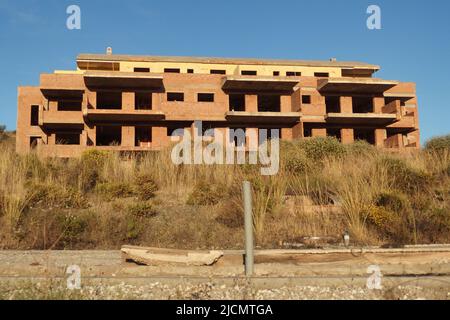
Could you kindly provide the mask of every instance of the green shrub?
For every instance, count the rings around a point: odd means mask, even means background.
[[[425,145],[425,149],[429,151],[438,151],[438,152],[446,150],[450,150],[450,135],[445,135],[447,136],[442,136],[433,138],[428,141]]]
[[[6,133],[5,135],[6,126],[2,125],[0,125],[0,142],[6,139]]]
[[[133,204],[128,207],[128,212],[135,217],[142,218],[149,218],[154,217],[159,214],[158,213],[158,212],[151,203],[147,202],[140,202]]]
[[[136,177],[135,182],[135,192],[138,196],[140,200],[145,201],[149,200],[155,197],[156,192],[158,191],[158,187],[152,176],[148,175],[140,175]]]
[[[203,206],[214,205],[218,204],[223,197],[225,191],[223,187],[217,184],[209,183],[205,181],[201,181],[194,186],[194,188],[187,201],[187,205],[194,205]]]
[[[86,198],[78,191],[72,188],[64,188],[58,185],[53,184],[39,183],[32,183],[27,186],[27,190],[29,202],[28,201],[29,206],[34,206],[57,207],[78,209],[83,208],[87,208],[89,204]]]
[[[345,146],[339,142],[336,138],[332,137],[314,137],[316,138],[304,139],[299,141],[299,146],[305,153],[307,158],[315,160],[322,160],[328,157],[340,157],[346,154]]]
[[[310,161],[303,150],[296,148],[298,149],[293,149],[287,150],[283,155],[282,161],[284,161],[284,167],[287,172],[295,174],[301,174],[307,171],[310,165]]]
[[[404,194],[396,192],[388,191],[383,191],[376,196],[374,201],[377,206],[383,207],[393,212],[398,213],[402,212],[409,209],[408,200]]]
[[[380,165],[386,170],[388,175],[392,178],[394,183],[394,187],[400,190],[405,191],[416,191],[421,190],[430,183],[430,176],[425,173],[424,171],[411,167],[405,160],[397,158],[389,157],[385,157],[380,160],[379,166]]]
[[[377,151],[376,147],[372,145],[365,141],[359,140],[358,140],[353,143],[345,145],[346,150],[349,155],[362,155],[375,153]]]
[[[412,220],[412,209],[405,195],[396,191],[383,191],[376,196],[374,200],[374,205],[368,207],[367,221],[370,225],[374,226],[379,234],[383,237],[387,239],[392,243],[400,245],[412,242],[416,231],[415,228],[415,221]]]
[[[60,239],[63,249],[69,248],[83,240],[83,235],[87,228],[89,224],[87,217],[80,215],[76,215],[69,213],[62,213],[57,216],[57,220],[61,234]],[[57,244],[57,247],[61,247],[61,246]]]
[[[80,179],[80,185],[83,192],[88,192],[94,189],[96,186],[100,176],[100,170],[104,165],[108,158],[110,154],[107,152],[93,149],[84,152],[81,157],[80,164],[81,164]]]
[[[130,197],[135,195],[134,190],[134,188],[130,185],[126,183],[114,183],[107,182],[103,183],[98,183],[95,189],[97,193],[102,195],[104,196],[106,200],[112,200],[116,198],[125,198]]]

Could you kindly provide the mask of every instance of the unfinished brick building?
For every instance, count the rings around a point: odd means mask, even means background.
[[[295,139],[319,136],[333,136],[345,143],[363,139],[378,147],[400,150],[419,148],[418,108],[414,84],[383,80],[373,77],[379,66],[359,62],[274,60],[174,57],[82,54],[77,57],[77,71],[56,71],[51,74],[41,74],[39,87],[19,87],[18,100],[17,151],[22,154],[35,150],[43,156],[70,157],[78,156],[85,150],[91,148],[126,151],[156,150],[169,144],[172,132],[180,127],[194,129],[194,120],[202,120],[204,129],[224,130],[224,128],[280,128],[282,139]]]

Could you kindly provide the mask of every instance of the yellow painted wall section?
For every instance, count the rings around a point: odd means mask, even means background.
[[[256,71],[259,76],[273,76],[273,71],[278,71],[281,76],[286,76],[286,72],[301,72],[302,76],[314,76],[314,72],[329,73],[329,77],[341,77],[341,68],[319,67],[285,66],[269,65],[259,66],[261,65],[241,65],[219,64],[195,63],[184,63],[162,62],[120,62],[120,71],[125,72],[134,72],[134,68],[150,68],[151,73],[163,73],[166,68],[180,69],[180,73],[187,73],[187,69],[193,69],[196,74],[210,74],[210,70],[225,70],[226,74],[231,75],[240,75],[242,70]]]

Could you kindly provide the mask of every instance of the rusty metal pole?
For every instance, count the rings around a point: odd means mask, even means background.
[[[254,266],[254,248],[253,225],[252,203],[251,186],[249,181],[243,181],[243,196],[244,208],[245,230],[245,273],[247,277],[253,276]]]

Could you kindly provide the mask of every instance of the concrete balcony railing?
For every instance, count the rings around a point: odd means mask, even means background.
[[[340,124],[346,124],[379,125],[388,125],[392,124],[401,120],[401,109],[399,100],[395,100],[381,108],[381,112],[361,113],[327,113],[325,119],[327,123]]]
[[[225,113],[225,117],[228,122],[239,123],[245,124],[245,123],[268,124],[294,124],[300,122],[302,114],[299,112],[252,112],[234,111],[230,111]]]
[[[159,121],[165,119],[165,113],[161,111],[149,110],[117,110],[99,109],[95,109],[83,108],[83,116],[88,120],[92,122],[100,121],[103,122],[128,122],[151,121]]]
[[[43,106],[40,106],[39,119],[39,125],[42,127],[55,127],[78,126],[83,126],[84,122],[83,115],[81,111],[66,111],[48,110],[44,110]]]

